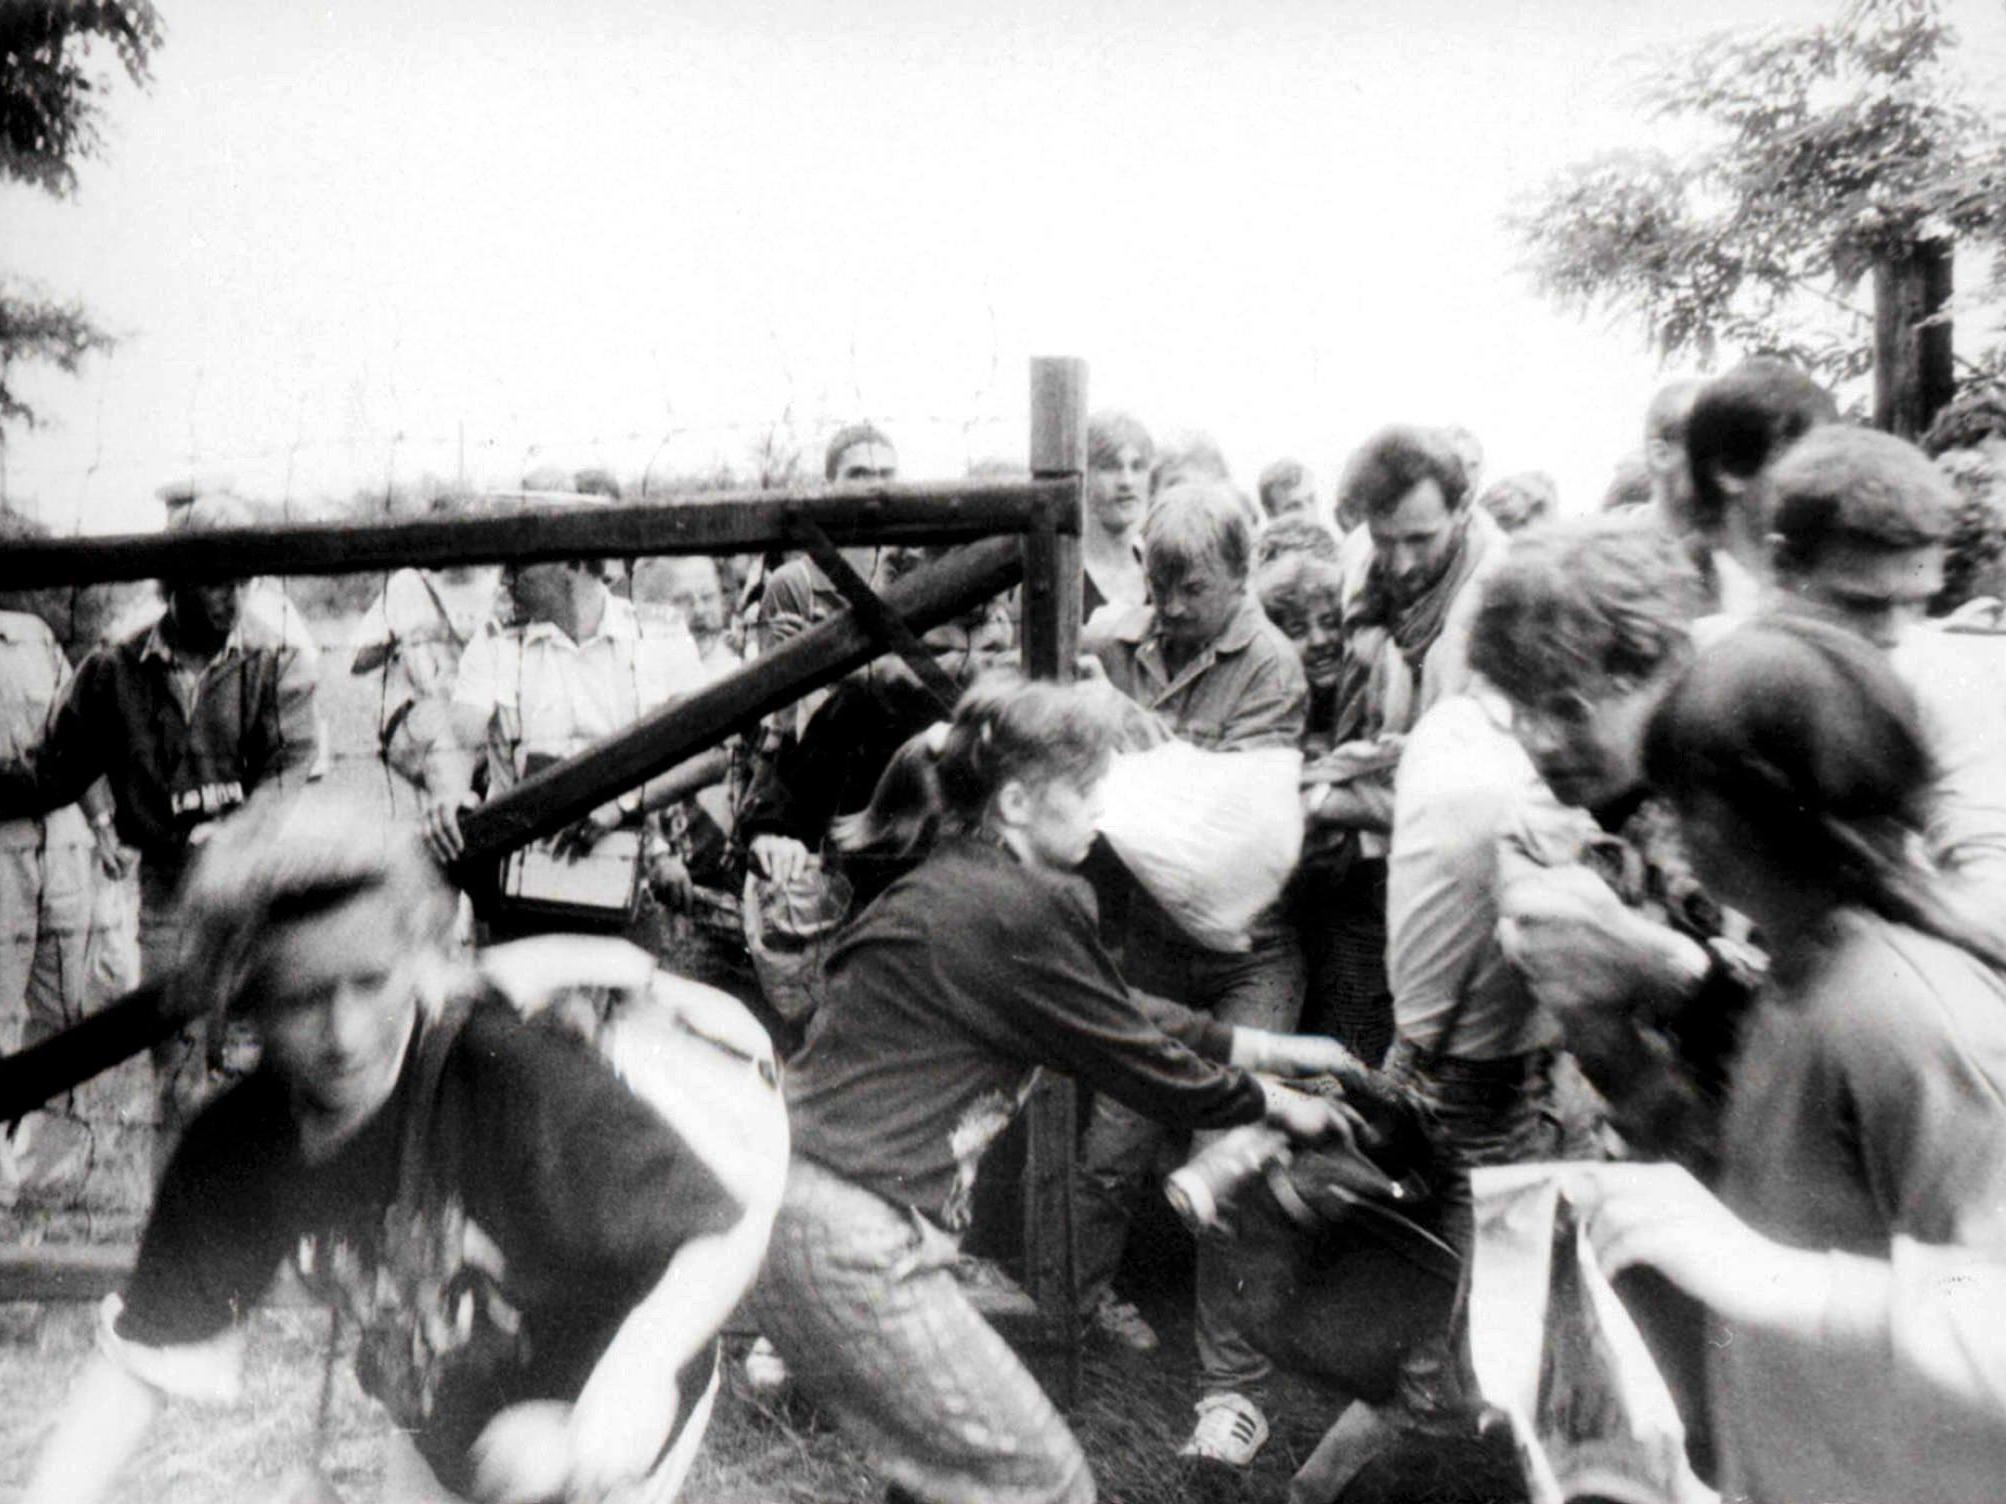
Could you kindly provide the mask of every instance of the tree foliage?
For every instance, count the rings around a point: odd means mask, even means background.
[[[61,304],[38,298],[0,280],[0,432],[14,422],[33,427],[35,415],[31,407],[18,395],[9,377],[14,362],[25,360],[51,363],[66,373],[75,373],[86,354],[111,349],[115,341],[90,321],[79,303]]]
[[[1899,257],[1920,242],[1945,238],[1992,256],[1990,284],[1959,299],[1960,312],[1982,311],[2006,295],[2006,121],[1966,101],[1946,60],[1957,40],[1935,0],[1853,0],[1835,22],[1802,30],[1722,33],[1657,62],[1644,82],[1644,102],[1652,117],[1697,138],[1690,150],[1607,154],[1572,166],[1512,217],[1540,289],[1566,308],[1636,317],[1661,355],[1711,362],[1719,345],[1784,354],[1839,382],[1865,373],[1872,365],[1872,317],[1854,294],[1874,265]]]
[[[103,151],[103,101],[114,85],[113,62],[135,86],[149,83],[151,57],[163,38],[162,20],[150,0],[0,0],[0,180],[22,183],[65,198],[77,187],[76,164]],[[80,304],[50,302],[18,283],[0,285],[0,436],[10,424],[34,425],[36,415],[11,383],[11,371],[17,361],[46,361],[72,374],[85,354],[111,349],[113,339],[90,321]]]
[[[113,83],[93,42],[107,43],[132,84],[143,86],[150,81],[150,58],[164,36],[160,17],[149,0],[9,0],[0,7],[0,60],[0,175],[33,185],[57,196],[67,196],[76,186],[76,161],[97,155],[103,147],[101,102]]]

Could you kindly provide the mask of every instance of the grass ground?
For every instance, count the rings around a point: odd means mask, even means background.
[[[280,1309],[253,1317],[244,1405],[232,1410],[173,1406],[128,1471],[118,1497],[133,1504],[268,1504],[312,1460],[327,1351],[327,1318],[318,1312]],[[1109,1504],[1269,1504],[1284,1497],[1289,1476],[1315,1443],[1329,1408],[1309,1387],[1283,1380],[1274,1402],[1275,1437],[1248,1475],[1195,1472],[1172,1455],[1189,1421],[1188,1333],[1177,1333],[1157,1358],[1089,1351],[1072,1420]],[[871,1504],[884,1488],[841,1434],[798,1396],[774,1406],[754,1399],[735,1383],[722,1398],[683,1498],[687,1504]],[[69,1380],[90,1350],[91,1313],[84,1307],[0,1308],[0,1501],[15,1499]],[[1369,1470],[1347,1496],[1351,1504],[1499,1504],[1517,1497],[1505,1459],[1472,1446],[1419,1443]],[[364,1504],[377,1496],[387,1422],[356,1386],[345,1348],[335,1370],[320,1469],[347,1504]]]
[[[1148,1237],[1141,1238],[1146,1310],[1165,1338],[1163,1351],[1149,1358],[1089,1350],[1072,1419],[1109,1504],[1250,1504],[1283,1499],[1289,1478],[1332,1418],[1330,1402],[1306,1385],[1281,1379],[1269,1409],[1276,1434],[1246,1476],[1193,1472],[1173,1456],[1193,1420],[1188,1257],[1148,1258]],[[244,1405],[232,1411],[172,1408],[129,1470],[119,1497],[135,1504],[268,1504],[286,1479],[311,1461],[326,1363],[327,1319],[319,1313],[281,1309],[253,1317]],[[803,1400],[767,1406],[735,1387],[723,1397],[684,1497],[690,1504],[865,1504],[884,1493],[856,1450]],[[84,1307],[0,1307],[0,1504],[17,1497],[40,1441],[90,1344],[92,1313]],[[333,747],[330,779],[368,799],[386,815],[414,813],[410,791],[387,776],[373,753],[378,677],[347,675],[346,623],[324,623],[322,703]],[[1507,1461],[1472,1447],[1416,1443],[1366,1473],[1347,1496],[1349,1504],[1497,1504],[1519,1497]],[[0,1227],[0,1236],[120,1241],[133,1236],[146,1183],[143,1133],[115,1136],[121,1148],[94,1169],[87,1195],[66,1215]],[[378,1495],[386,1422],[357,1387],[345,1352],[335,1368],[322,1470],[348,1504],[364,1504]],[[1149,1234],[1160,1241],[1178,1238],[1166,1214]]]

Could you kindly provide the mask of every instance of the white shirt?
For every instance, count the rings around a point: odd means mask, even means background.
[[[1515,1055],[1558,1043],[1559,1025],[1538,1003],[1505,957],[1497,939],[1500,838],[1541,802],[1558,809],[1510,728],[1509,711],[1495,691],[1478,682],[1466,693],[1445,699],[1426,712],[1406,742],[1398,772],[1388,874],[1388,967],[1398,1034],[1425,1051],[1440,1048],[1453,1016],[1455,1038],[1446,1042],[1449,1054],[1470,1061]]]
[[[461,657],[452,697],[455,704],[488,713],[489,796],[514,784],[534,766],[568,757],[622,730],[671,699],[702,686],[709,677],[689,634],[641,624],[627,600],[609,596],[598,630],[579,644],[550,622],[537,622],[475,637]]]

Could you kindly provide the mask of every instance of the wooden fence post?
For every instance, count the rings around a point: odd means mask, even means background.
[[[1952,245],[1947,239],[1920,241],[1899,258],[1877,264],[1873,276],[1875,312],[1874,427],[1907,439],[1919,439],[1939,409],[1949,401],[1955,390],[1951,327],[1947,312],[1952,290]]]
[[[1074,675],[1081,613],[1080,535],[1086,466],[1086,366],[1074,358],[1043,358],[1032,361],[1030,463],[1034,479],[1071,479],[1074,485],[1064,519],[1048,510],[1024,537],[1022,648],[1026,671],[1035,676],[1068,680]],[[1072,1191],[1078,1092],[1073,1079],[1047,1074],[1027,1104],[1028,1121],[1023,1214],[1027,1290],[1039,1309],[1041,1325],[1058,1360],[1047,1376],[1059,1404],[1069,1405],[1077,1389],[1080,1333]]]

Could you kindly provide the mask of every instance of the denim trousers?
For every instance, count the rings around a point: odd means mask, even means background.
[[[1157,929],[1131,928],[1122,972],[1133,987],[1209,1012],[1227,1024],[1285,1032],[1295,1028],[1302,1005],[1305,969],[1294,934],[1281,923],[1258,923],[1251,950],[1241,955],[1209,951]],[[1100,1095],[1095,1101],[1075,1171],[1075,1205],[1081,1300],[1087,1311],[1105,1295],[1121,1263],[1135,1201],[1173,1130]],[[1201,1380],[1206,1393],[1257,1389],[1272,1366],[1245,1338],[1230,1314],[1231,1297],[1243,1277],[1230,1242],[1201,1238],[1197,1252],[1195,1333]],[[1217,1135],[1196,1135],[1200,1148]]]

